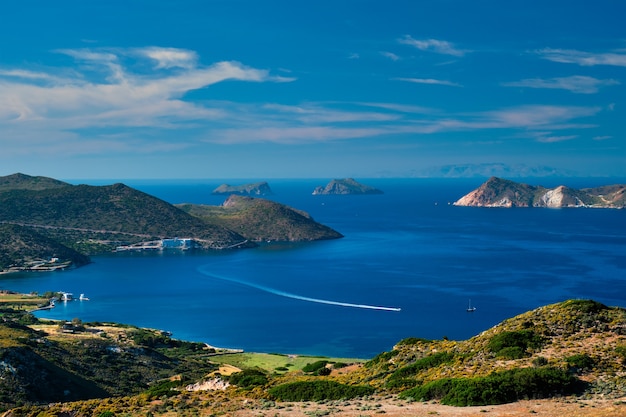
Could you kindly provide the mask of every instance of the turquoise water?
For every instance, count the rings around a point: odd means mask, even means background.
[[[121,322],[173,331],[174,337],[260,352],[301,353],[331,356],[370,357],[386,350],[405,337],[465,339],[474,335],[507,318],[536,307],[573,298],[592,298],[609,305],[626,306],[626,210],[577,209],[491,209],[456,207],[448,204],[479,185],[483,181],[401,180],[362,181],[384,190],[383,196],[311,196],[312,189],[326,181],[269,181],[275,195],[271,199],[308,211],[316,220],[345,234],[344,239],[300,244],[267,244],[256,249],[215,252],[118,253],[92,257],[92,264],[75,270],[51,273],[10,275],[0,278],[0,287],[20,291],[66,291],[86,294],[91,300],[68,302],[48,312],[37,313],[42,317]],[[220,204],[225,198],[209,195],[219,182],[128,182],[130,185],[168,201]],[[469,298],[477,309],[473,314],[465,312]],[[582,182],[571,186],[597,185]]]

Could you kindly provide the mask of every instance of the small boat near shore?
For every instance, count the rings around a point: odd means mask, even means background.
[[[472,307],[471,302],[471,298],[468,303],[468,308],[465,310],[468,312],[474,312],[476,311],[476,307]]]
[[[79,297],[79,300],[82,301],[89,301],[90,299],[83,294],[81,293]]]

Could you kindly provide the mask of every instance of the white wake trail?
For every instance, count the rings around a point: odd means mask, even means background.
[[[240,284],[279,296],[299,300],[311,302],[346,307],[387,311],[401,311],[401,308],[369,305],[365,304],[359,304],[335,301],[308,297],[290,293],[272,288],[249,282],[235,278],[221,276],[207,271],[204,266],[197,267],[197,271],[204,275],[221,280]]]

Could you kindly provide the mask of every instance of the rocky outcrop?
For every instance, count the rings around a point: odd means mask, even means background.
[[[258,196],[262,196],[273,195],[272,191],[267,182],[257,182],[259,183],[243,184],[245,185],[232,186],[228,184],[223,184],[216,188],[212,193],[214,195],[229,195]]]
[[[624,208],[626,204],[625,192],[626,185],[616,185],[593,188],[575,189],[561,185],[554,188],[548,188],[520,183],[495,177],[492,177],[478,188],[456,201],[453,205],[460,206],[489,207],[541,207],[554,208],[577,207],[612,208]]]
[[[369,194],[383,194],[382,191],[373,187],[366,185],[360,183],[351,178],[344,179],[335,179],[329,182],[325,187],[321,186],[316,187],[313,192],[312,195],[346,195]]]

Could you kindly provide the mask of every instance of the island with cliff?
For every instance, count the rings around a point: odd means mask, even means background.
[[[273,193],[268,183],[264,181],[262,182],[250,183],[239,185],[222,184],[211,192],[214,195],[230,195],[255,196],[265,196],[272,195]]]
[[[577,208],[616,208],[620,209],[626,207],[626,184],[609,185],[592,188],[575,189],[563,185],[553,188],[548,188],[541,186],[535,186],[495,177],[491,177],[478,188],[465,195],[454,203],[455,206],[490,207],[503,207],[507,208],[516,207]]]
[[[342,179],[333,179],[325,186],[319,186],[315,188],[312,194],[315,195],[352,195],[375,194],[383,194],[383,191],[373,187],[358,182],[352,178],[346,178]]]

